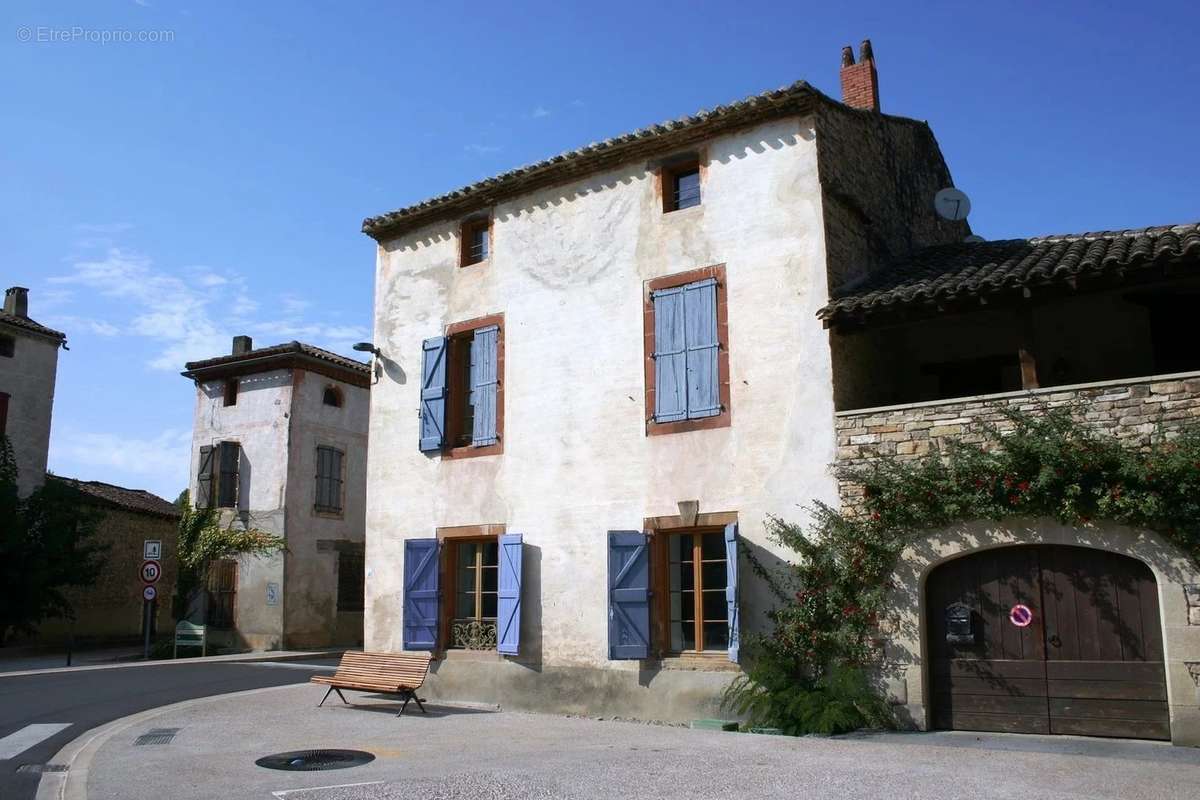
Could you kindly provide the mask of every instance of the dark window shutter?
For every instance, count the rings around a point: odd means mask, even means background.
[[[502,654],[515,655],[519,654],[522,582],[523,546],[523,538],[521,534],[506,534],[499,537],[498,594],[497,619],[497,651]]]
[[[239,508],[240,486],[240,462],[241,448],[237,442],[222,442],[218,444],[219,456],[219,472],[217,484],[218,506],[224,508]]]
[[[737,523],[731,523],[725,526],[724,536],[725,544],[727,575],[727,585],[726,590],[728,629],[728,659],[735,663],[739,661],[739,647],[740,643],[738,589],[738,540]]]
[[[684,295],[682,287],[656,291],[652,294],[655,328],[655,398],[654,421],[659,422],[677,421],[687,418],[687,400],[686,357],[684,333]]]
[[[10,394],[5,393],[0,393],[0,436],[6,435],[6,428]]]
[[[635,531],[608,531],[609,653],[610,661],[648,658],[650,638],[649,605],[649,554],[646,534]]]
[[[402,635],[403,649],[408,650],[435,650],[437,645],[439,610],[439,585],[438,542],[436,538],[405,540],[404,563],[403,631]]]
[[[473,405],[473,446],[485,446],[497,443],[498,336],[499,326],[492,325],[475,330],[471,345],[471,401]]]
[[[330,473],[330,482],[329,494],[330,508],[340,512],[342,508],[342,487],[343,453],[335,449],[329,449]]]
[[[718,346],[716,312],[716,279],[707,279],[684,286],[684,304],[687,382],[687,417],[692,419],[718,415],[721,409],[719,394],[718,363]]]
[[[447,337],[435,337],[423,341],[420,428],[419,449],[425,453],[442,449],[445,439],[445,428],[447,385]]]
[[[195,499],[195,505],[199,508],[211,508],[213,504],[213,499],[212,487],[214,467],[213,460],[213,446],[202,446],[200,449],[199,462],[197,474],[197,495]]]

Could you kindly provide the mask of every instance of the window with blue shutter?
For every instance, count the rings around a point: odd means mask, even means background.
[[[728,659],[735,663],[739,661],[740,638],[739,607],[738,595],[739,591],[738,576],[738,540],[737,523],[731,523],[725,526],[724,535],[726,558],[726,593],[728,632]]]
[[[447,394],[447,337],[433,337],[423,342],[419,447],[422,452],[438,451],[442,448],[445,438],[446,400]]]
[[[404,650],[435,650],[437,646],[439,615],[439,546],[436,538],[405,540],[403,595],[403,623],[402,642]]]
[[[497,618],[497,651],[502,654],[519,655],[520,633],[521,598],[522,591],[523,539],[521,534],[507,534],[499,536],[499,564]]]
[[[478,447],[497,443],[498,338],[499,326],[491,325],[475,330],[471,343],[470,402],[473,408],[472,419],[472,445]]]
[[[609,660],[643,659],[648,657],[650,645],[649,598],[649,554],[646,534],[635,531],[608,531],[608,628]]]
[[[654,347],[654,399],[653,422],[668,423],[718,416],[724,411],[720,379],[720,362],[722,347],[718,323],[719,283],[716,277],[707,278],[652,291]],[[717,268],[703,271],[711,275]]]

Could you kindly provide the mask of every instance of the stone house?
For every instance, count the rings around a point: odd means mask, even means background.
[[[936,214],[934,196],[954,183],[927,124],[881,113],[875,58],[866,42],[858,59],[843,51],[841,103],[803,82],[585,147],[363,222],[377,247],[374,342],[380,379],[372,390],[367,525],[366,648],[434,651],[430,693],[530,709],[679,720],[715,715],[720,693],[738,671],[740,634],[762,627],[772,597],[750,565],[776,566],[790,556],[765,536],[768,514],[796,520],[814,499],[853,510],[856,487],[839,484],[831,467],[891,453],[915,456],[940,438],[974,435],[973,422],[994,416],[994,404],[1085,399],[1090,419],[1131,435],[1146,435],[1156,409],[1175,424],[1194,416],[1200,367],[1174,298],[1194,290],[1200,242],[1196,226],[999,242],[979,242],[965,222]],[[900,563],[884,645],[886,688],[911,726],[1132,735],[1200,744],[1194,661],[1200,661],[1200,626],[1189,626],[1189,605],[1200,606],[1195,567],[1145,531],[1069,530],[1043,520],[935,532]],[[946,650],[946,608],[967,605],[978,634],[962,651]],[[1041,587],[1091,614],[1086,643],[1079,623],[1050,626]],[[1005,603],[1033,610],[1014,656]],[[1121,586],[1123,607],[1097,587]]]
[[[222,525],[256,529],[285,538],[287,549],[271,557],[249,556],[217,563],[208,577],[205,617],[218,644],[259,650],[362,644],[365,501],[368,404],[371,376],[368,365],[298,341],[254,350],[250,336],[235,336],[231,354],[188,363],[183,374],[197,386],[189,493],[197,506],[218,508]]]
[[[139,571],[144,555],[143,543],[147,540],[160,541],[162,574],[155,586],[158,597],[152,604],[151,635],[167,635],[173,628],[173,601],[177,576],[176,545],[180,512],[174,504],[145,490],[134,490],[96,481],[83,481],[51,475],[46,480],[59,482],[78,492],[79,500],[99,513],[100,519],[94,541],[108,546],[103,569],[93,586],[68,590],[67,596],[77,614],[74,623],[50,619],[39,626],[37,641],[45,643],[61,641],[71,635],[77,643],[129,641],[139,640],[144,634],[143,584]]]
[[[7,435],[13,449],[18,473],[18,491],[24,497],[43,483],[46,473],[59,348],[67,346],[64,334],[40,324],[28,316],[28,289],[21,287],[11,287],[6,290],[3,310],[0,314],[0,435]]]

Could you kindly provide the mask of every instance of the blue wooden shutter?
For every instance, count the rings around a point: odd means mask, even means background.
[[[507,534],[499,537],[498,594],[497,617],[497,651],[502,654],[515,655],[519,654],[522,580],[522,556],[523,538],[521,534]]]
[[[614,660],[641,659],[648,657],[650,638],[649,607],[649,556],[646,534],[635,531],[608,531],[609,641],[609,659]]]
[[[497,440],[498,337],[499,329],[496,324],[475,330],[471,346],[471,401],[474,408],[472,446],[483,446],[495,444]]]
[[[684,329],[684,295],[682,286],[656,291],[652,295],[655,325],[655,399],[654,422],[678,421],[687,418],[687,398],[686,359]]]
[[[440,336],[424,340],[423,347],[421,392],[420,450],[424,452],[436,451],[441,449],[444,443],[447,387],[447,337]]]
[[[436,650],[439,613],[439,548],[437,539],[405,539],[403,598],[403,631],[402,642],[404,650]]]
[[[724,534],[727,570],[727,586],[728,654],[729,661],[739,662],[740,629],[739,622],[738,587],[738,542],[737,523],[731,523],[725,526]]]
[[[716,314],[716,279],[707,279],[684,286],[684,305],[687,381],[687,418],[692,419],[718,415],[721,410],[719,393],[717,321]]]

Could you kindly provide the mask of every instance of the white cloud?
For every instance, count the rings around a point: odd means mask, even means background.
[[[488,155],[497,153],[501,151],[501,147],[474,143],[465,145],[464,150],[475,155]]]
[[[53,463],[67,465],[66,476],[75,478],[101,480],[120,484],[126,475],[152,477],[159,483],[170,482],[167,486],[178,484],[181,489],[187,484],[186,465],[190,462],[191,430],[167,429],[150,438],[140,438],[123,434],[72,430],[57,434],[52,439],[50,459]],[[109,476],[110,471],[117,471],[120,476]]]
[[[106,337],[118,336],[122,331],[117,326],[103,320],[71,315],[57,315],[44,318],[44,322],[50,327],[62,331],[67,334],[69,338],[84,332]]]
[[[313,304],[309,301],[290,294],[282,296],[280,301],[283,311],[288,314],[298,314],[307,310]]]
[[[531,116],[534,118],[541,118],[550,116],[552,112],[548,109],[541,105],[539,105],[532,111]]]

